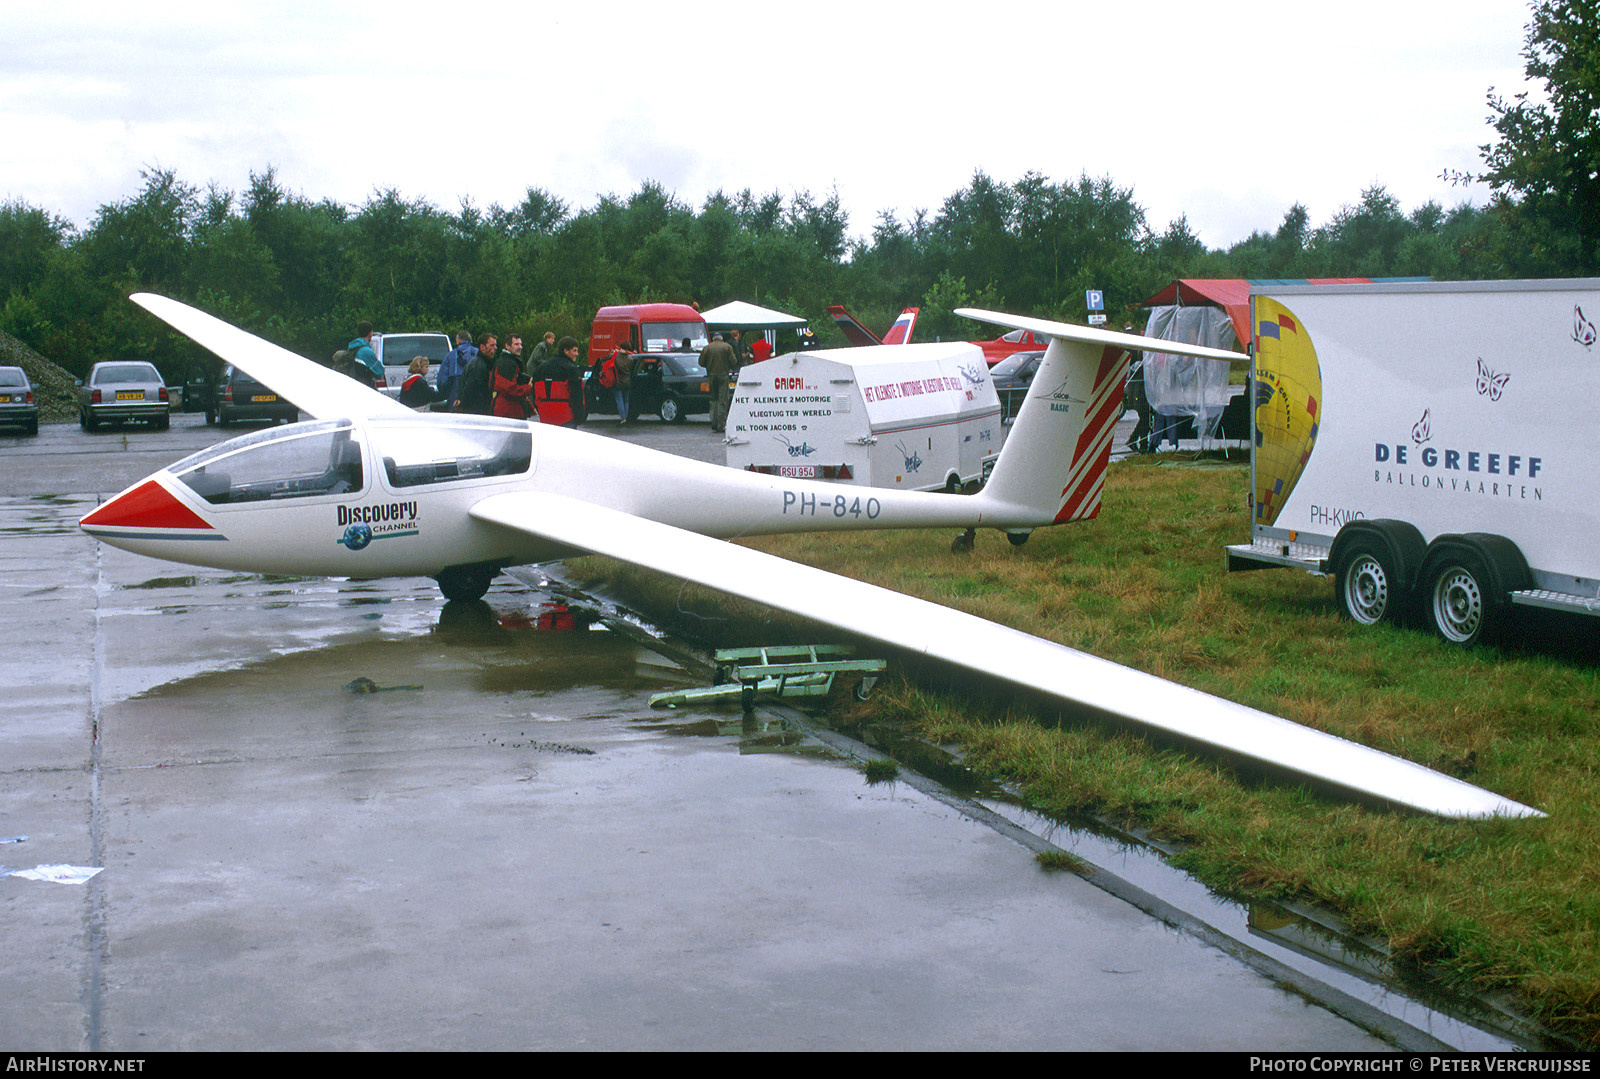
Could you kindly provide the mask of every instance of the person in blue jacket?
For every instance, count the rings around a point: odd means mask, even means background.
[[[456,410],[459,394],[460,379],[466,368],[478,351],[471,343],[471,336],[467,330],[462,329],[457,332],[455,348],[449,353],[441,363],[437,383],[439,389],[445,392],[446,407],[451,410]]]

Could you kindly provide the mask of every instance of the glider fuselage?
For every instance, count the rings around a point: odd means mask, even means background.
[[[483,417],[433,416],[313,421],[260,431],[219,444],[141,480],[84,518],[84,530],[109,543],[148,556],[221,568],[286,574],[366,577],[435,575],[448,566],[470,563],[526,564],[566,557],[574,550],[473,518],[471,506],[493,495],[522,491],[568,494],[629,514],[717,538],[790,532],[928,526],[1028,528],[1049,522],[1024,508],[1004,512],[975,498],[855,487],[761,475],[693,461],[581,431]]]

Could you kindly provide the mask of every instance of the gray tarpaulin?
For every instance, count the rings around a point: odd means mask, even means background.
[[[1187,415],[1195,417],[1197,430],[1203,439],[1215,437],[1215,429],[1229,400],[1228,377],[1230,364],[1224,361],[1153,352],[1146,352],[1144,359],[1145,390],[1150,406],[1161,415]],[[1207,306],[1167,306],[1152,308],[1145,336],[1224,349],[1237,348],[1237,340],[1227,311]]]

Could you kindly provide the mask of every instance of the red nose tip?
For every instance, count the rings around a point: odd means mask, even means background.
[[[81,519],[81,526],[185,529],[211,529],[206,521],[176,499],[165,487],[153,480],[148,480],[99,507]]]

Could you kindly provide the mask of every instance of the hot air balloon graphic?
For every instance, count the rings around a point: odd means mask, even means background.
[[[1254,503],[1256,524],[1272,525],[1299,479],[1314,448],[1321,417],[1322,380],[1316,353],[1308,333],[1286,306],[1260,296],[1255,303],[1256,339],[1254,392],[1256,408],[1256,458]]]

